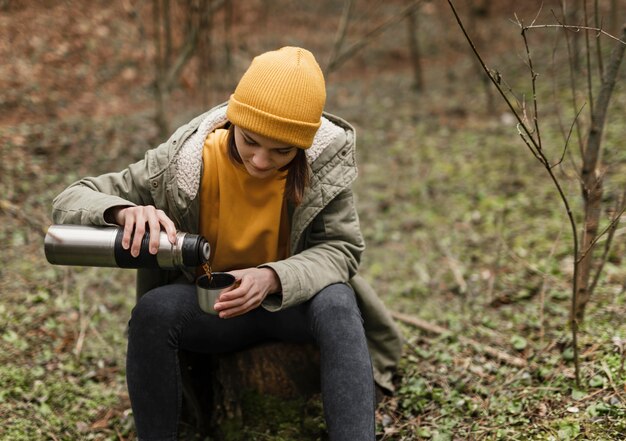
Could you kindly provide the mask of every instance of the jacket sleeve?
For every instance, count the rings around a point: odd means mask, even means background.
[[[334,283],[347,283],[357,273],[361,254],[365,248],[351,190],[346,188],[336,196],[313,220],[304,233],[304,250],[284,260],[263,265],[271,268],[276,272],[281,282],[282,290],[280,294],[268,296],[262,306],[271,311],[276,311],[308,300],[325,287]]]
[[[151,184],[148,179],[150,162],[154,159],[155,151],[148,151],[144,159],[131,165],[121,172],[109,173],[96,177],[87,177],[76,182],[71,185],[54,199],[52,215],[53,222],[63,224],[105,225],[104,212],[110,207],[122,205],[128,206],[141,205],[155,205],[151,193]],[[164,148],[163,144],[160,148]]]

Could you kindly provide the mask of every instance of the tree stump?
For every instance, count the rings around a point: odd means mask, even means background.
[[[219,439],[219,426],[226,420],[244,422],[247,410],[241,406],[244,395],[251,392],[264,396],[268,395],[283,399],[308,399],[320,392],[320,377],[319,350],[314,344],[267,343],[234,353],[215,356],[184,351],[179,353],[183,388],[183,407],[182,420],[184,424],[193,426],[202,435],[211,435]]]

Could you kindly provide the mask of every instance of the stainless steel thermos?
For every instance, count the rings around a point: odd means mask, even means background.
[[[165,232],[160,233],[158,254],[149,254],[149,235],[147,231],[143,238],[139,255],[134,258],[129,251],[122,248],[123,229],[116,227],[103,227],[72,225],[51,225],[48,230],[44,240],[45,255],[49,263],[59,265],[132,268],[150,268],[173,269],[200,266],[209,260],[211,248],[209,244],[205,238],[199,235],[181,232],[177,232],[177,239],[175,244],[170,243]]]

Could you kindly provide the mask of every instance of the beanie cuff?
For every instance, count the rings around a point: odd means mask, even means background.
[[[293,120],[268,113],[237,100],[233,94],[230,98],[227,109],[227,117],[231,123],[244,129],[273,140],[283,142],[289,145],[303,149],[307,149],[311,147],[315,135],[321,124],[321,119],[314,123],[297,120]]]

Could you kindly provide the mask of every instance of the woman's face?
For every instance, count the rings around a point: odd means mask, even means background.
[[[282,168],[289,164],[294,158],[297,152],[297,148],[265,137],[245,130],[235,125],[234,132],[235,142],[237,150],[248,173],[252,176],[258,178],[267,178],[274,175]]]

